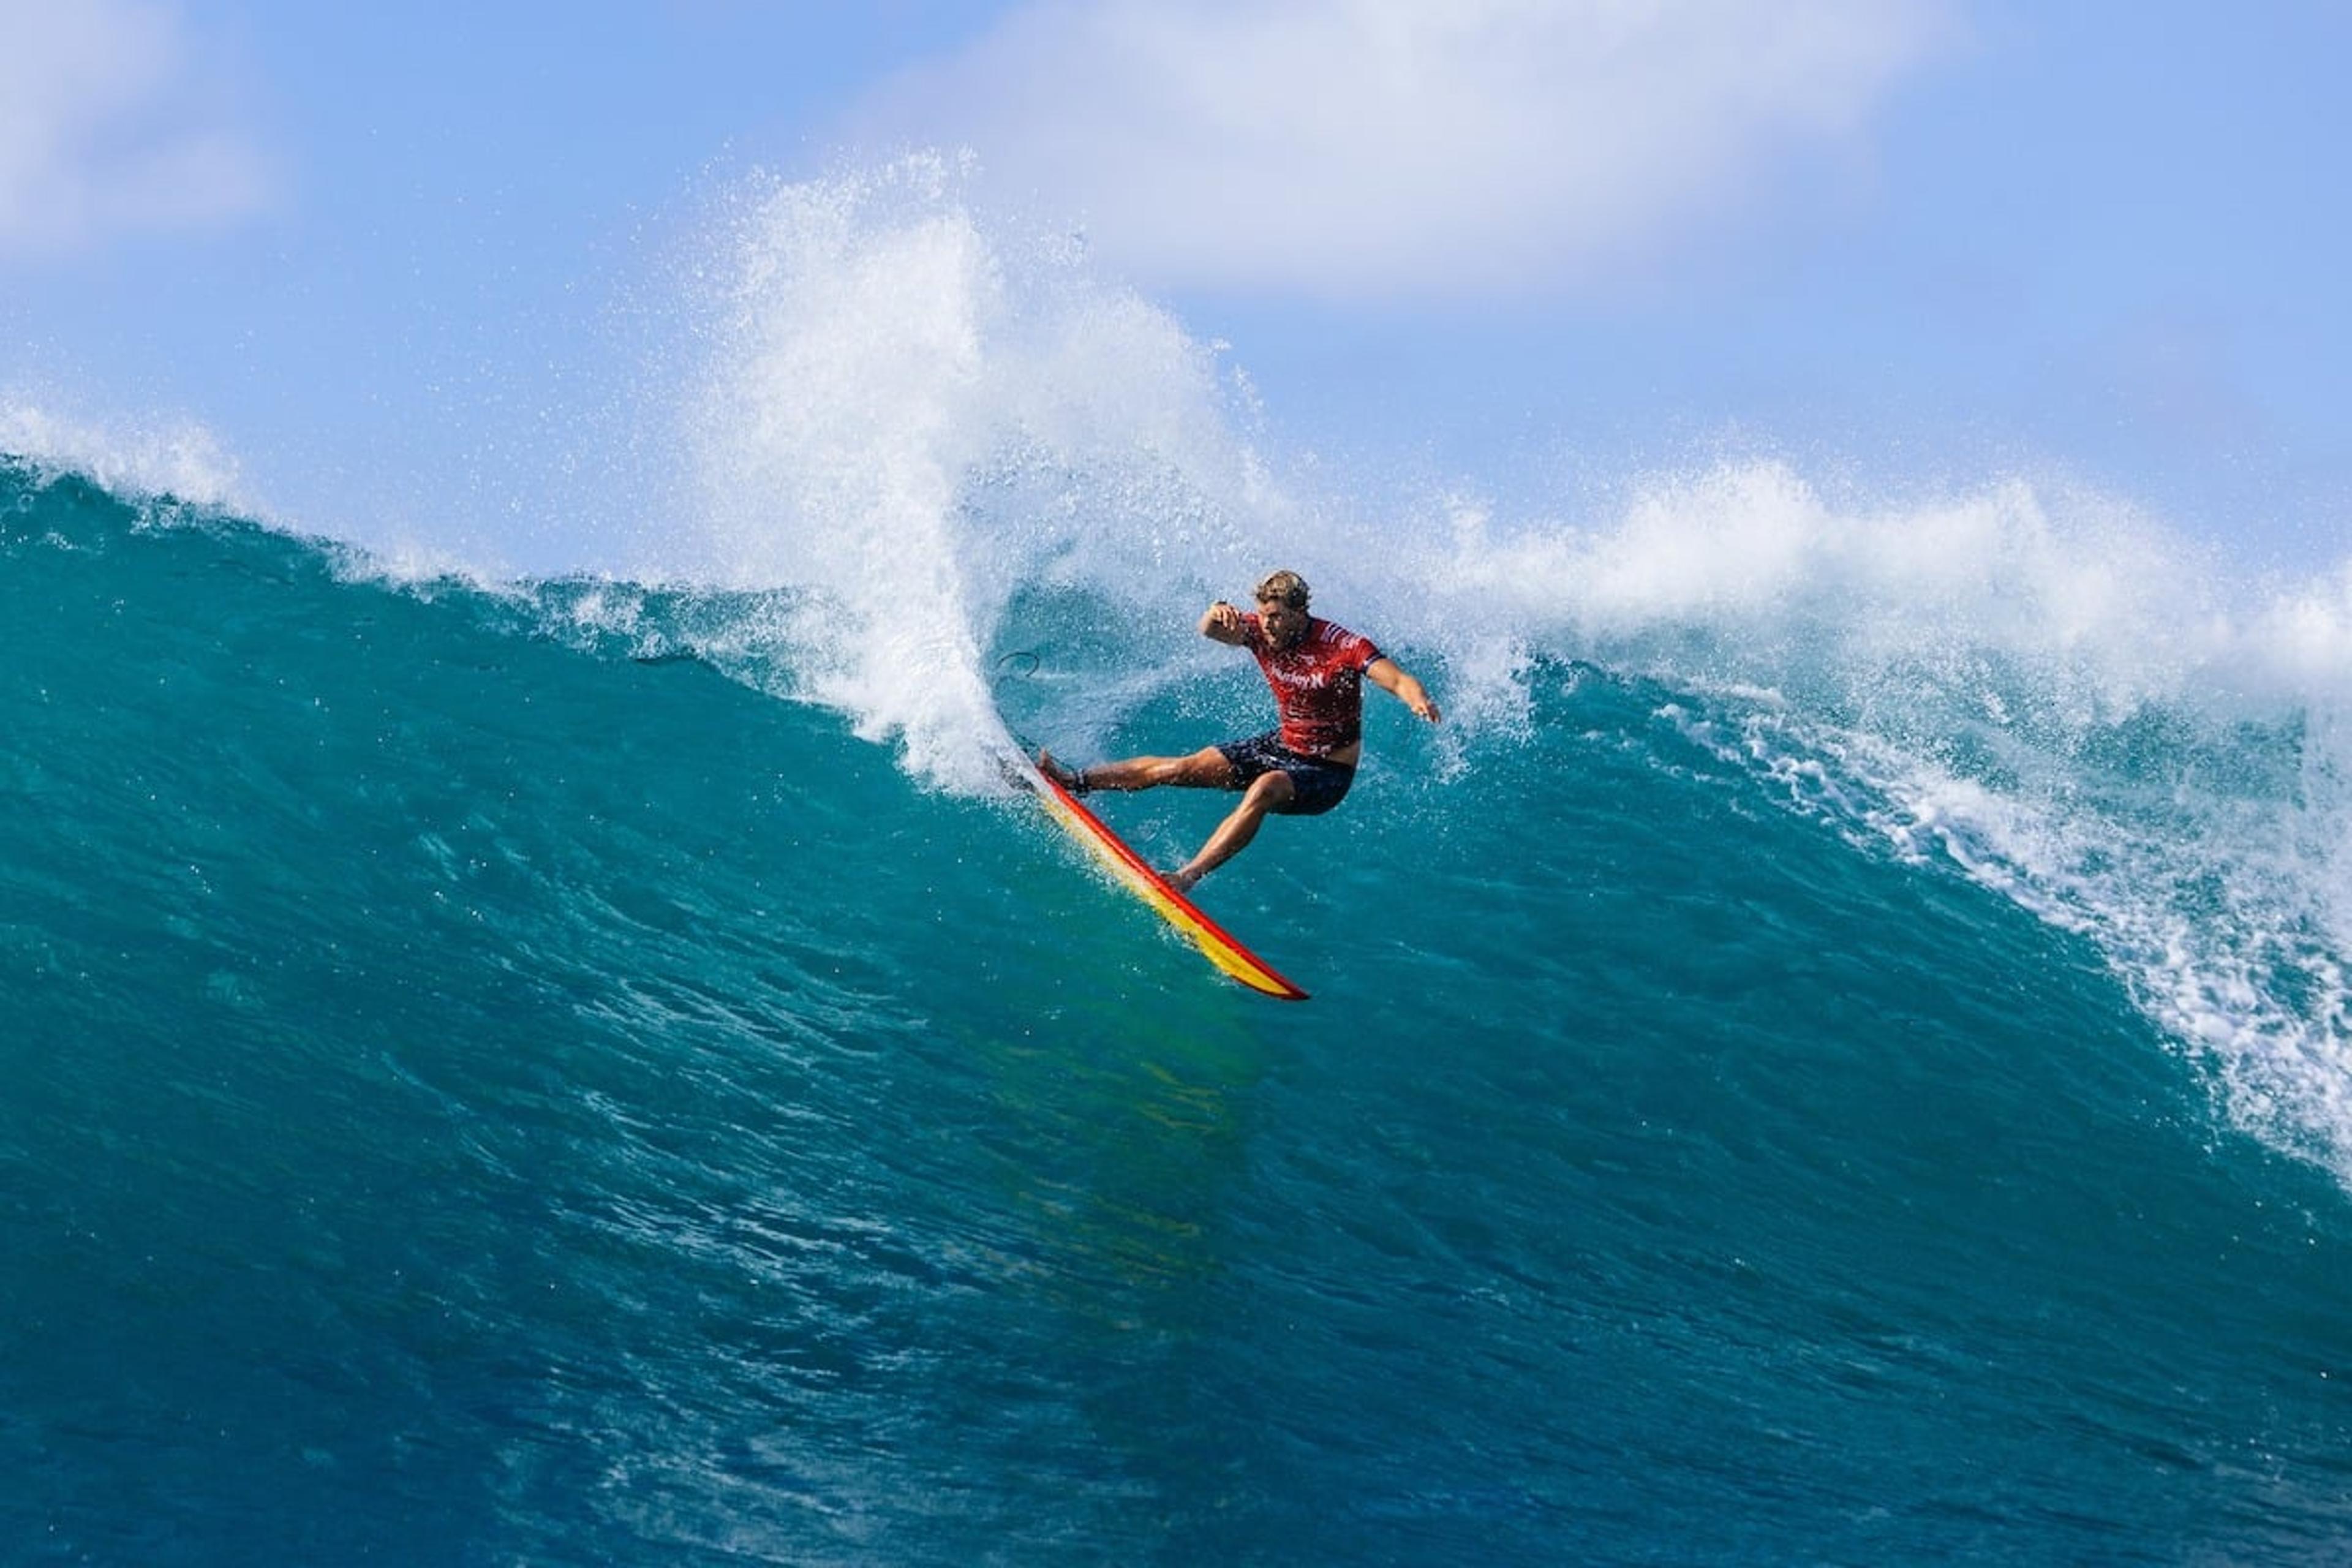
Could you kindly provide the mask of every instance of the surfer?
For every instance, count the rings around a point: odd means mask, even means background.
[[[1038,768],[1074,795],[1097,790],[1129,792],[1168,785],[1242,791],[1243,798],[1190,861],[1166,878],[1179,890],[1186,890],[1251,842],[1265,815],[1318,815],[1337,806],[1352,784],[1361,752],[1361,685],[1365,679],[1402,700],[1418,717],[1435,724],[1442,715],[1421,684],[1360,635],[1308,614],[1309,586],[1296,572],[1275,571],[1256,586],[1255,614],[1221,600],[1211,605],[1199,623],[1202,636],[1251,651],[1276,699],[1279,724],[1276,731],[1178,757],[1142,756],[1072,771],[1041,751]]]

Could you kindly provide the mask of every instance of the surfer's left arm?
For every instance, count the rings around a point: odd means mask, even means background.
[[[1373,660],[1365,669],[1365,675],[1373,684],[1401,699],[1419,717],[1432,723],[1439,722],[1442,717],[1439,708],[1428,696],[1419,680],[1385,656]]]

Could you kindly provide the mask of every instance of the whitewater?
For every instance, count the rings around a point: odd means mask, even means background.
[[[973,210],[950,163],[926,159],[821,183],[745,182],[709,226],[647,405],[667,411],[658,483],[557,572],[514,576],[268,514],[200,431],[142,439],[0,412],[0,1558],[36,1563],[1778,1562],[2330,1563],[2352,1531],[2352,564],[2265,572],[2088,489],[2011,477],[1888,496],[1760,456],[1639,474],[1534,512],[1464,486],[1387,492],[1286,450],[1232,350],[1093,271],[1079,242]],[[1362,778],[1329,817],[1273,821],[1201,902],[1315,995],[1286,1008],[1229,985],[1088,864],[1002,775],[1015,737],[1078,759],[1188,749],[1265,727],[1264,685],[1194,622],[1277,565],[1429,682],[1448,717],[1433,729],[1371,693]],[[1160,865],[1190,854],[1222,803],[1164,791],[1105,803],[1105,816]]]

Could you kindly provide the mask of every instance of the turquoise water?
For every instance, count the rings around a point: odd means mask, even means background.
[[[46,468],[0,467],[0,1558],[94,1563],[2336,1563],[2352,1538],[2352,1205],[2347,1194],[2326,705],[2305,698],[2078,711],[2050,668],[1979,658],[1968,723],[1954,661],[1862,686],[1702,615],[1517,640],[1507,682],[1484,679],[1467,641],[1387,637],[1456,711],[1441,731],[1377,704],[1365,776],[1332,816],[1276,824],[1201,897],[1316,997],[1286,1007],[1225,984],[1018,800],[959,782],[953,732],[920,739],[839,698],[847,654],[813,655],[800,591],[400,576],[361,554]],[[1263,720],[1255,676],[1089,606],[1066,573],[1010,582],[964,664],[1012,723],[1083,754],[1195,744]],[[1111,801],[1106,814],[1163,862],[1207,832],[1218,803],[1173,794]]]

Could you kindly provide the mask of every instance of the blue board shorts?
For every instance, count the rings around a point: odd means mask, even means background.
[[[1228,760],[1236,773],[1233,789],[1244,789],[1265,773],[1279,771],[1289,775],[1295,790],[1293,800],[1272,809],[1282,815],[1319,815],[1337,805],[1349,791],[1357,771],[1353,766],[1295,752],[1280,743],[1278,730],[1241,741],[1220,744],[1216,749]]]

